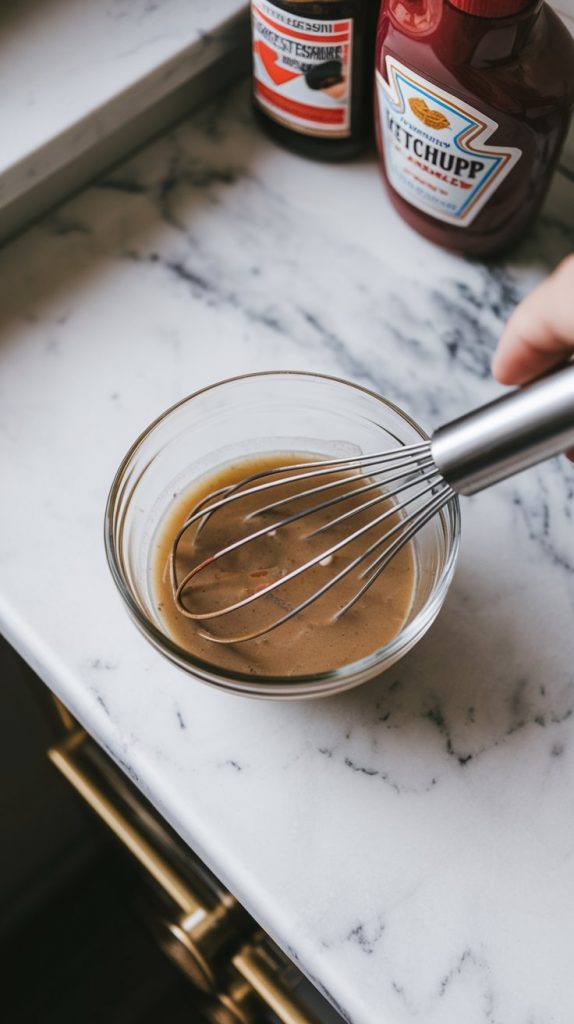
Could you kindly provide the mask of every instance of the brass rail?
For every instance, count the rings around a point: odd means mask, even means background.
[[[285,983],[272,959],[265,951],[266,938],[230,893],[224,892],[210,908],[193,888],[126,816],[111,796],[106,793],[82,763],[82,754],[93,742],[82,728],[76,727],[62,742],[48,750],[49,759],[95,813],[176,906],[179,912],[178,920],[161,922],[164,936],[161,945],[201,991],[215,995],[231,1020],[241,1024],[260,1024],[263,1007],[273,1012],[281,1024],[319,1024],[317,1017],[300,1005],[296,995]],[[246,941],[246,921],[250,935]]]

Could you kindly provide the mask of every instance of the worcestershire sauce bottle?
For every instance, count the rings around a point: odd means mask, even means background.
[[[366,146],[372,136],[372,102],[375,37],[379,0],[300,0],[294,3],[283,0],[252,0],[253,90],[256,115],[270,135],[285,146],[311,157],[328,160],[342,160],[353,156]]]
[[[376,59],[376,127],[384,177],[394,206],[411,226],[434,242],[473,256],[485,256],[512,244],[529,225],[541,206],[566,133],[574,96],[574,44],[568,30],[547,4],[537,0],[383,0],[378,27]]]

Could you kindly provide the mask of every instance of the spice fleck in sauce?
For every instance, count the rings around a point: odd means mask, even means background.
[[[235,462],[204,478],[176,499],[160,526],[151,564],[154,597],[163,626],[175,642],[200,659],[225,669],[260,676],[293,676],[325,672],[366,657],[388,643],[401,630],[411,607],[415,578],[414,558],[410,543],[403,548],[358,602],[337,621],[335,616],[365,582],[359,576],[372,559],[367,559],[303,612],[259,638],[229,645],[218,644],[200,635],[203,630],[217,637],[234,637],[250,633],[278,619],[328,581],[400,520],[394,512],[382,523],[308,571],[243,608],[215,619],[197,622],[184,616],[176,605],[170,580],[169,563],[174,537],[194,506],[213,491],[238,482],[253,473],[311,460],[306,456],[280,452]],[[337,495],[348,495],[342,503],[316,512],[258,539],[219,560],[196,576],[182,594],[183,605],[194,612],[213,611],[242,599],[314,557],[392,507],[379,487],[357,497],[349,492],[372,481],[353,472],[335,472],[307,482],[298,471],[296,481],[231,503],[212,514],[195,542],[196,524],[192,525],[179,542],[175,566],[179,582],[198,563],[226,545],[280,519]],[[357,507],[378,495],[383,500],[370,510],[358,512],[345,522],[309,539],[309,534],[342,513]],[[310,487],[343,479],[344,484],[313,498],[300,496]],[[287,504],[246,521],[248,513],[286,497],[292,498]],[[385,550],[381,546],[371,557]],[[284,479],[279,475],[264,479]]]

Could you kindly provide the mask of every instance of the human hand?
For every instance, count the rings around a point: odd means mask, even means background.
[[[563,261],[551,275],[518,305],[505,326],[495,353],[492,366],[494,376],[503,384],[523,384],[566,360],[574,354],[574,253]]]
[[[503,384],[523,384],[574,356],[574,253],[563,261],[552,274],[518,305],[506,324],[498,344],[492,363],[493,374]],[[566,454],[574,463],[574,450]]]

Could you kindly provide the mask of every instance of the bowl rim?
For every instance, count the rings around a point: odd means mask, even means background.
[[[305,696],[305,689],[310,687],[313,695],[317,695],[317,689],[324,693],[350,688],[374,676],[379,665],[383,672],[386,662],[390,665],[408,651],[428,629],[440,609],[451,581],[460,547],[461,523],[460,506],[456,493],[437,514],[450,512],[452,521],[452,535],[445,563],[434,591],[411,622],[397,633],[390,642],[363,658],[324,672],[293,676],[259,676],[229,670],[197,657],[181,646],[151,620],[133,596],[118,558],[114,534],[114,514],[122,497],[122,484],[133,458],[157,427],[183,406],[205,394],[244,381],[273,377],[278,378],[293,377],[324,381],[344,386],[367,396],[389,409],[410,426],[424,440],[430,440],[429,436],[412,417],[397,405],[371,389],[341,377],[310,371],[286,370],[270,370],[235,375],[205,386],[180,399],[162,412],[139,434],[122,459],[115,474],[107,497],[104,519],[104,542],[107,561],[112,577],[128,611],[136,625],[157,650],[182,669],[221,689],[256,696]]]

